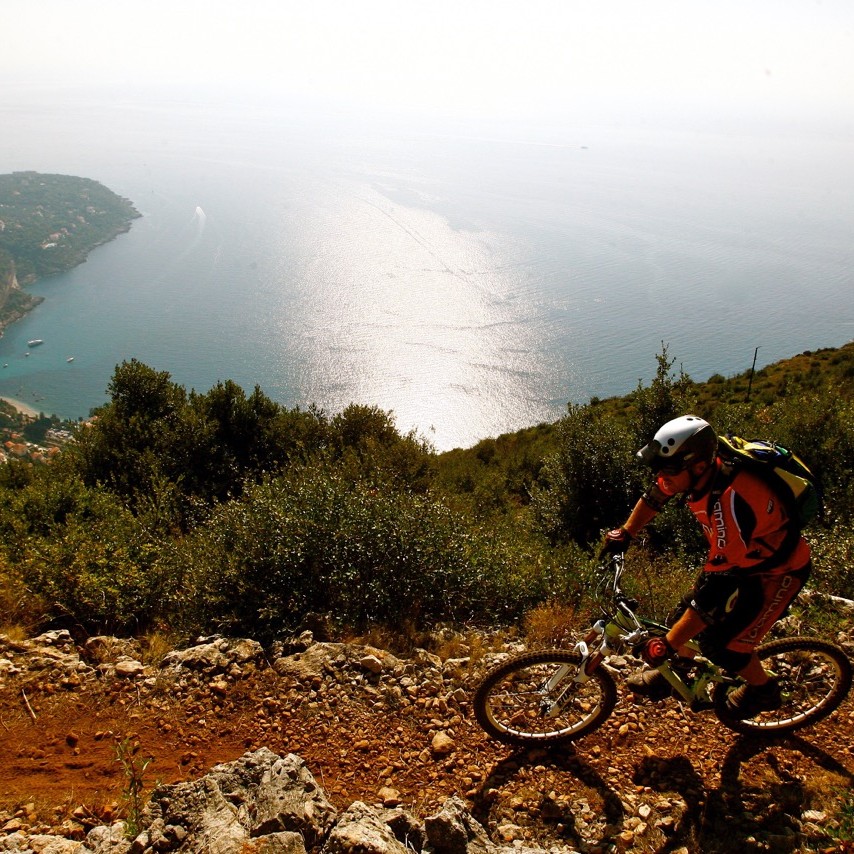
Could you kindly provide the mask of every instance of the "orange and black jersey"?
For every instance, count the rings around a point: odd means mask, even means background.
[[[796,528],[796,524],[789,516],[783,503],[767,483],[752,473],[744,470],[728,472],[722,468],[721,461],[717,461],[718,473],[709,492],[695,500],[690,495],[686,503],[699,522],[709,543],[710,548],[703,572],[742,570],[764,572],[786,572],[806,565],[810,559],[810,547]]]

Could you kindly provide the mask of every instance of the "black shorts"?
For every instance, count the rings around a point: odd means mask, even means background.
[[[804,567],[792,571],[757,573],[738,571],[702,574],[687,602],[708,624],[698,638],[702,649],[714,661],[714,651],[726,650],[732,653],[751,654],[777,620],[782,616],[803,586],[811,572],[811,562]]]

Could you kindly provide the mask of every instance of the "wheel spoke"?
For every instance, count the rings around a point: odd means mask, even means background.
[[[843,651],[831,644],[813,638],[789,638],[771,642],[760,648],[759,652],[763,665],[779,679],[783,701],[778,709],[760,713],[748,720],[734,722],[724,709],[719,713],[727,724],[742,732],[764,732],[769,733],[793,731],[825,717],[837,708],[849,691],[851,683],[851,665]]]
[[[524,655],[493,670],[485,677],[476,694],[475,709],[478,720],[491,735],[509,743],[554,742],[576,738],[600,724],[610,713],[616,700],[616,691],[608,674],[594,674],[594,678],[578,682],[574,678],[577,672],[578,657],[566,650]]]

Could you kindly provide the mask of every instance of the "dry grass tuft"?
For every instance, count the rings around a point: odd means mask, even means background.
[[[178,644],[177,639],[169,634],[158,631],[154,631],[140,638],[139,641],[142,651],[142,663],[148,665],[159,665],[163,659],[168,653],[177,648]]]
[[[507,634],[503,632],[486,634],[477,630],[472,630],[465,633],[455,633],[451,636],[435,641],[431,651],[443,660],[469,658],[469,666],[479,663],[487,653],[503,649]]]
[[[576,606],[560,602],[553,601],[539,605],[526,614],[524,621],[525,636],[530,646],[535,647],[568,647],[573,645],[575,641],[575,630],[578,617]]]
[[[0,565],[0,633],[14,640],[23,640],[35,634],[40,626],[46,623],[48,616],[48,609],[44,602],[28,590],[22,581],[9,571],[6,566]]]

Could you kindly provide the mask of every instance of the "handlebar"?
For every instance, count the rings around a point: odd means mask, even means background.
[[[615,554],[610,557],[610,562],[613,567],[613,578],[610,584],[614,600],[618,607],[625,605],[633,610],[637,608],[639,604],[638,600],[624,594],[620,586],[621,581],[625,565],[625,556],[622,554]]]
[[[648,637],[648,632],[635,613],[639,601],[622,592],[621,581],[625,566],[625,557],[621,554],[614,554],[601,564],[602,571],[597,588],[599,594],[605,594],[605,587],[608,591],[609,606],[602,608],[602,617],[596,621],[586,636],[575,647],[586,659],[589,654],[595,665],[625,643],[632,647]],[[595,643],[593,647],[588,646]]]
[[[625,618],[627,626],[632,626],[639,629],[641,625],[635,612],[639,605],[638,600],[624,593],[621,587],[621,581],[625,567],[625,556],[621,554],[615,554],[610,556],[607,562],[603,564],[603,569],[608,571],[607,576],[603,573],[601,584],[609,589],[609,596],[613,609]]]

